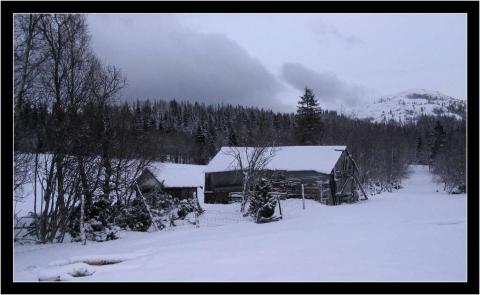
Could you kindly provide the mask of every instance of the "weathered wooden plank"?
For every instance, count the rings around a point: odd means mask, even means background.
[[[364,196],[365,200],[368,200],[367,194],[365,192],[360,182],[356,176],[357,175],[353,175],[353,177],[356,182],[359,186]]]

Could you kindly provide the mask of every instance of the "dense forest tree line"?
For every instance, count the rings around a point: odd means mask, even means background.
[[[312,91],[307,89],[300,99],[297,113],[279,113],[254,107],[226,105],[213,105],[171,100],[119,102],[118,95],[127,81],[117,68],[102,64],[91,50],[85,17],[81,15],[33,15],[19,14],[15,16],[14,80],[14,103],[15,196],[24,183],[31,182],[42,187],[35,190],[35,197],[43,200],[41,208],[34,208],[33,216],[35,223],[32,234],[41,242],[62,241],[67,231],[86,228],[77,222],[94,217],[99,208],[116,208],[116,212],[90,222],[103,230],[116,222],[110,219],[123,212],[137,198],[132,188],[136,177],[151,160],[206,164],[222,146],[249,146],[264,142],[276,145],[347,145],[361,169],[360,180],[381,190],[394,188],[406,174],[408,163],[427,163],[440,178],[449,192],[465,191],[465,122],[443,117],[423,117],[414,125],[402,125],[392,122],[379,124],[347,117],[321,108]]]
[[[334,111],[320,110],[318,122],[321,132],[303,134],[298,122],[298,114],[290,113],[276,113],[272,111],[252,107],[225,105],[206,105],[198,103],[158,100],[153,102],[146,101],[127,102],[108,106],[108,115],[111,131],[125,130],[128,141],[124,149],[132,149],[124,154],[113,155],[119,157],[144,158],[182,163],[206,164],[222,146],[243,146],[256,145],[259,139],[279,145],[301,145],[305,144],[338,145],[347,145],[356,159],[362,171],[361,179],[367,183],[373,183],[389,189],[405,176],[407,165],[415,163],[432,165],[433,172],[441,175],[448,188],[459,185],[466,172],[459,173],[465,166],[465,122],[446,117],[434,117],[424,116],[414,125],[400,125],[396,123],[373,123],[340,115]],[[24,105],[19,116],[25,120],[17,131],[26,134],[34,133],[38,126],[38,121],[52,121],[52,115],[42,106]],[[99,143],[105,134],[101,124],[95,122],[97,112],[92,104],[87,121],[91,124],[89,130]],[[50,150],[54,144],[52,137],[38,138],[45,152]],[[445,128],[442,147],[435,140],[438,136],[435,130],[436,122]],[[30,151],[39,143],[34,143],[29,136],[31,142],[22,144],[17,150]],[[452,179],[447,180],[447,175],[451,175]],[[107,132],[111,136],[117,132]]]

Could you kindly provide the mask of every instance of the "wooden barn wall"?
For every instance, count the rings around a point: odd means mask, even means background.
[[[337,185],[337,193],[340,193],[341,189],[346,181],[347,183],[344,188],[344,194],[347,194],[352,192],[354,188],[351,179],[347,176],[353,174],[353,164],[349,158],[347,157],[347,153],[343,152],[341,156],[337,162],[335,166],[335,171],[337,171],[336,183]]]
[[[313,171],[277,171],[266,171],[264,177],[270,179],[273,191],[285,192],[297,196],[301,195],[301,183],[304,183],[306,198],[314,198],[319,194],[319,190],[315,182],[319,180],[328,181],[329,179],[329,175],[320,173]],[[210,203],[228,203],[228,194],[231,192],[239,192],[243,190],[243,179],[240,171],[227,171],[223,172],[205,173],[205,202]]]
[[[164,189],[166,193],[170,194],[173,197],[177,199],[189,199],[193,198],[194,193],[196,192],[196,188],[168,188],[168,187]]]
[[[156,187],[161,185],[161,183],[147,170],[146,170],[138,177],[137,182],[139,186],[142,191],[148,191]]]
[[[278,170],[274,171],[266,171],[264,177],[270,179],[273,191],[283,192],[288,194],[288,196],[301,196],[301,184],[304,183],[304,191],[306,198],[319,199],[321,194],[318,182],[320,181],[325,183],[323,187],[323,197],[327,198],[331,196],[329,182],[330,178],[330,174],[325,174],[314,171],[291,171]],[[227,203],[229,200],[227,195],[231,192],[239,192],[243,190],[243,185],[242,181],[243,177],[240,171],[227,171],[221,172],[205,173],[205,202],[210,203]],[[348,194],[352,193],[354,187],[348,176],[353,172],[353,166],[351,162],[348,158],[346,152],[343,152],[334,167],[337,191],[339,193],[343,185],[347,182],[344,188],[344,194]]]
[[[242,191],[242,176],[239,171],[226,171],[224,172],[219,172],[205,173],[205,184],[204,199],[206,203],[229,203],[228,194],[231,192],[235,192]]]

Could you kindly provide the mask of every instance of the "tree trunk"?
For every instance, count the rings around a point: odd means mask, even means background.
[[[80,218],[80,238],[84,246],[85,244],[86,246],[86,239],[84,223],[84,207],[85,199],[84,194],[81,194],[81,199]]]
[[[33,176],[34,184],[34,214],[36,217],[37,213],[37,205],[36,207],[37,201],[37,182],[38,164],[38,153],[35,153],[35,160],[34,177]]]
[[[245,207],[248,199],[247,198],[247,186],[249,179],[249,174],[248,172],[244,172],[243,187],[242,202],[241,206],[241,210],[239,211],[243,212],[245,211]]]

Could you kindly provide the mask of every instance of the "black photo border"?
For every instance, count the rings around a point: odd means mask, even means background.
[[[391,293],[402,294],[415,293],[448,294],[455,293],[470,294],[479,293],[479,185],[478,166],[479,142],[478,138],[479,86],[479,1],[324,1],[320,2],[312,1],[244,1],[166,1],[162,2],[138,1],[111,1],[2,1],[1,6],[1,46],[2,50],[1,87],[2,98],[1,105],[1,188],[1,293],[175,293],[267,293],[272,294],[309,293]],[[467,282],[347,282],[343,283],[323,282],[314,283],[288,282],[273,283],[267,282],[200,282],[118,283],[41,282],[37,283],[13,282],[13,253],[12,217],[13,147],[13,90],[12,86],[13,64],[13,13],[41,13],[150,13],[155,12],[170,13],[207,12],[220,13],[224,12],[235,13],[353,13],[467,13],[467,67],[468,73],[467,128],[468,132],[467,163],[468,190],[467,195],[468,232],[467,259]]]

